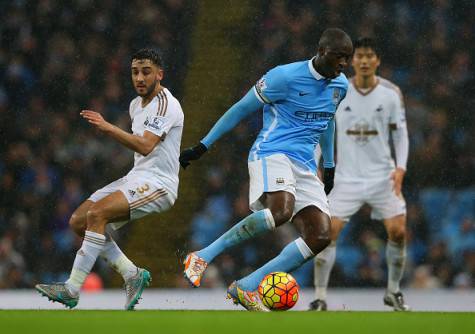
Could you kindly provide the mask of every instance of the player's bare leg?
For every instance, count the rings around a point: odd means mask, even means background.
[[[201,279],[206,269],[209,262],[225,250],[263,233],[283,224],[291,219],[295,201],[294,197],[291,193],[283,191],[276,191],[278,192],[264,193],[260,199],[266,209],[255,212],[242,220],[225,233],[210,245],[200,251],[191,253],[186,256],[184,263],[184,276],[190,283],[194,287],[199,287],[201,283]]]
[[[87,220],[87,231],[89,231],[100,234],[105,235],[105,228],[108,223],[125,220],[129,220],[129,204],[126,198],[122,192],[117,191],[96,202],[91,206],[89,208],[86,214]]]
[[[313,253],[317,254],[324,250],[331,242],[331,222],[330,217],[315,206],[308,206],[297,213],[292,220],[292,222],[299,232],[305,242]]]
[[[117,191],[100,200],[90,207],[87,213],[87,230],[97,233],[104,234],[106,225],[111,222],[120,221],[129,219],[129,204],[122,192]],[[133,276],[129,275],[128,278],[124,273],[125,279],[124,287],[126,292],[126,298],[125,309],[132,310],[138,302],[145,287],[149,286],[151,279],[151,275],[146,269],[138,268]],[[103,252],[106,251],[117,253],[116,259],[112,260],[112,266],[120,270],[119,263],[129,260],[122,257],[123,253],[118,248],[114,241],[110,241],[114,244],[104,246]],[[136,267],[131,262],[127,265],[130,267]],[[107,249],[106,246],[114,249]],[[130,273],[131,269],[126,271]]]
[[[388,281],[387,290],[383,300],[385,304],[392,307],[397,311],[405,311],[410,310],[409,306],[405,304],[403,296],[400,290],[400,281],[402,278],[404,271],[406,256],[405,242],[406,238],[406,215],[399,215],[394,217],[384,220],[384,224],[388,235],[388,241],[386,249],[386,257],[388,268]]]
[[[117,191],[107,196],[95,203],[87,201],[81,205],[75,213],[70,222],[75,232],[81,235],[83,226],[84,212],[86,217],[86,229],[83,244],[77,254],[69,280],[65,284],[48,285],[42,284],[37,286],[37,290],[43,294],[47,293],[48,298],[61,302],[70,307],[72,303],[67,304],[64,295],[68,292],[69,299],[75,299],[76,304],[79,297],[79,291],[83,283],[93,266],[97,258],[104,250],[106,242],[105,229],[106,225],[111,222],[125,220],[129,220],[129,205],[126,198],[121,192]],[[127,299],[125,307],[128,309],[132,309],[139,299],[144,289],[149,283],[151,279],[150,275],[145,269],[138,269],[133,276],[128,279],[125,284]]]
[[[291,193],[284,191],[276,191],[278,192],[265,193],[261,196],[260,200],[266,208],[270,209],[276,226],[277,227],[289,221],[292,217],[293,212],[295,204],[295,197]]]
[[[106,261],[116,271],[123,276],[124,282],[136,275],[140,268],[137,268],[125,255],[112,238],[109,233],[106,232],[106,242],[103,250],[99,256],[103,257]],[[89,209],[94,203],[94,201],[86,200],[75,210],[70,219],[69,223],[72,230],[80,237],[84,237],[87,226],[87,213]]]
[[[308,206],[297,213],[292,220],[300,234],[302,236],[284,247],[280,254],[252,273],[236,282],[236,286],[243,291],[249,293],[255,291],[263,277],[269,273],[277,271],[290,272],[298,268],[330,244],[330,217],[315,206]]]
[[[327,311],[327,304],[326,300],[327,296],[327,291],[330,274],[335,262],[336,254],[336,242],[340,233],[343,228],[345,223],[344,220],[335,217],[331,217],[331,242],[329,246],[316,255],[314,265],[314,276],[315,296],[315,300],[310,303],[310,310],[321,311]]]
[[[90,200],[86,200],[74,211],[70,218],[69,223],[70,228],[80,237],[83,238],[86,230],[87,228],[87,213],[89,209],[94,203],[94,202]]]
[[[307,244],[317,256],[317,257],[323,255],[329,258],[324,263],[325,267],[324,269],[328,270],[328,274],[326,278],[325,286],[320,287],[321,291],[319,293],[325,292],[325,295],[318,297],[310,304],[310,308],[315,310],[324,311],[327,309],[326,298],[326,287],[328,283],[329,274],[333,265],[335,258],[335,241],[337,238],[339,233],[343,227],[343,221],[333,229],[333,221],[324,213],[314,206],[310,206],[299,212],[293,220],[294,224],[300,232]]]

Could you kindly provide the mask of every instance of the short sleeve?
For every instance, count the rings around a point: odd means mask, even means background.
[[[284,100],[287,96],[288,90],[286,77],[284,71],[281,67],[276,67],[268,72],[258,81],[254,87],[254,91],[258,99],[263,103],[270,104],[276,102],[280,100]]]
[[[131,119],[132,120],[133,120],[135,113],[135,111],[137,107],[140,102],[140,98],[135,98],[130,102],[129,109],[129,115]]]
[[[337,110],[339,105],[341,102],[346,96],[348,88],[348,80],[347,80],[345,75],[341,74],[339,78],[335,80],[332,80],[332,81],[329,87],[330,88],[332,89],[332,101],[335,107],[335,111]]]
[[[345,98],[347,93],[348,87],[348,85],[344,85],[341,89],[341,91],[337,99],[337,104],[336,102],[335,110],[337,110],[340,104]]]
[[[159,99],[158,110],[154,110],[153,112],[149,112],[149,114],[144,124],[145,126],[145,131],[148,131],[158,136],[162,137],[168,133],[172,127],[179,125],[180,121],[180,114],[177,106],[168,102],[166,96],[165,98]]]

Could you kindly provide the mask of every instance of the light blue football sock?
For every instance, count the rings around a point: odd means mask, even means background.
[[[237,285],[242,289],[248,291],[255,291],[264,277],[268,274],[274,272],[291,272],[296,269],[315,256],[311,250],[302,238],[298,238],[284,248],[278,256],[266,263],[266,264],[249,275],[237,281]]]
[[[272,215],[270,209],[263,209],[265,210],[258,211],[248,216],[235,225],[207,247],[197,252],[197,255],[202,258],[207,262],[211,262],[214,258],[225,250],[241,243],[244,241],[259,235],[266,231],[269,231],[275,229],[275,223]]]

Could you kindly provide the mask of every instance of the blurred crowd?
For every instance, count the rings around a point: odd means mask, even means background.
[[[403,285],[417,288],[451,287],[464,288],[475,287],[475,153],[474,120],[475,92],[475,8],[470,1],[439,0],[427,1],[398,0],[348,1],[338,0],[316,1],[281,1],[267,2],[262,8],[262,16],[256,28],[255,53],[252,62],[254,68],[249,72],[237,94],[236,100],[266,71],[277,65],[310,58],[316,53],[316,46],[320,33],[327,27],[341,27],[353,37],[370,36],[378,40],[382,50],[382,63],[379,74],[397,84],[404,94],[410,141],[410,154],[404,189],[408,210],[408,263]],[[260,127],[260,115],[256,115],[236,128],[229,140],[235,144],[231,153],[228,143],[218,142],[213,149],[216,163],[208,176],[210,194],[203,203],[203,210],[195,216],[192,225],[192,239],[194,250],[204,247],[241,218],[248,214],[247,152]],[[330,286],[384,287],[386,283],[385,247],[386,237],[382,223],[370,220],[369,209],[365,206],[346,227],[338,242],[336,266],[333,271]],[[244,275],[280,252],[284,245],[296,236],[291,225],[273,235],[264,237],[217,259],[213,275],[203,281],[210,286],[221,285]],[[313,281],[313,264],[309,263],[296,273],[300,285],[309,286]]]
[[[123,174],[132,164],[131,153],[97,133],[78,117],[81,109],[91,109],[102,113],[106,119],[124,128],[129,128],[128,103],[134,95],[129,76],[130,56],[138,48],[150,46],[162,49],[166,67],[165,84],[178,98],[187,65],[187,45],[192,24],[190,1],[178,0],[97,1],[73,0],[66,4],[58,0],[16,1],[0,2],[0,179],[0,288],[31,287],[35,281],[62,281],[69,272],[79,241],[68,229],[69,215],[91,192]],[[475,172],[473,107],[474,103],[475,10],[468,0],[396,1],[381,0],[359,1],[328,0],[324,1],[263,1],[254,29],[252,69],[244,73],[241,85],[236,90],[236,101],[266,71],[276,65],[309,58],[315,54],[318,37],[325,27],[336,26],[343,28],[353,37],[373,35],[380,40],[383,53],[380,75],[398,84],[404,93],[410,137],[410,156],[404,191],[408,205],[409,257],[405,285],[420,288],[444,287],[475,288]],[[248,215],[247,153],[260,127],[260,115],[256,113],[234,130],[227,143],[217,142],[208,161],[214,160],[207,173],[207,196],[190,224],[190,248],[197,249],[204,247],[242,218]],[[330,284],[334,286],[385,286],[384,256],[385,238],[382,223],[370,221],[368,209],[364,208],[346,228],[339,241],[337,261]],[[247,273],[278,253],[284,245],[295,238],[293,227],[289,224],[277,232],[220,256],[208,271],[204,282],[205,286],[221,286]],[[313,271],[310,263],[295,274],[303,287],[311,284]]]
[[[68,220],[73,210],[94,191],[122,174],[131,167],[132,153],[93,130],[78,115],[83,108],[101,112],[106,119],[126,129],[131,128],[127,105],[135,95],[130,79],[131,54],[142,47],[153,47],[162,51],[166,70],[164,85],[178,95],[186,64],[185,53],[190,20],[185,1],[179,0],[149,1],[110,1],[74,0],[66,2],[56,0],[18,1],[0,1],[0,135],[3,141],[0,150],[0,288],[31,287],[35,281],[61,281],[70,270],[75,252],[80,244],[68,229]]]

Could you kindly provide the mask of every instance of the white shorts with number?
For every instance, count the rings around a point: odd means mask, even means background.
[[[372,210],[371,217],[376,220],[387,219],[406,213],[406,204],[402,194],[397,197],[393,189],[393,183],[389,176],[385,179],[350,181],[343,181],[336,178],[334,187],[328,196],[330,205],[330,209],[332,216],[346,221],[361,208],[364,204],[368,204]]]
[[[285,154],[275,154],[270,156],[253,161],[249,161],[248,165],[250,177],[250,189],[249,200],[251,210],[256,211],[264,208],[259,199],[263,193],[268,192],[285,191],[294,195],[295,199],[294,215],[307,206],[315,206],[330,217],[330,212],[327,198],[325,194],[323,184],[316,175],[309,171],[296,166]]]
[[[136,174],[129,174],[109,184],[93,193],[89,198],[89,201],[96,202],[109,195],[117,191],[122,192],[126,198],[129,204],[130,214],[130,221],[141,218],[149,214],[163,212],[169,209],[175,203],[175,198],[162,186],[146,175]],[[118,229],[129,221],[123,221],[111,224],[114,229]]]

